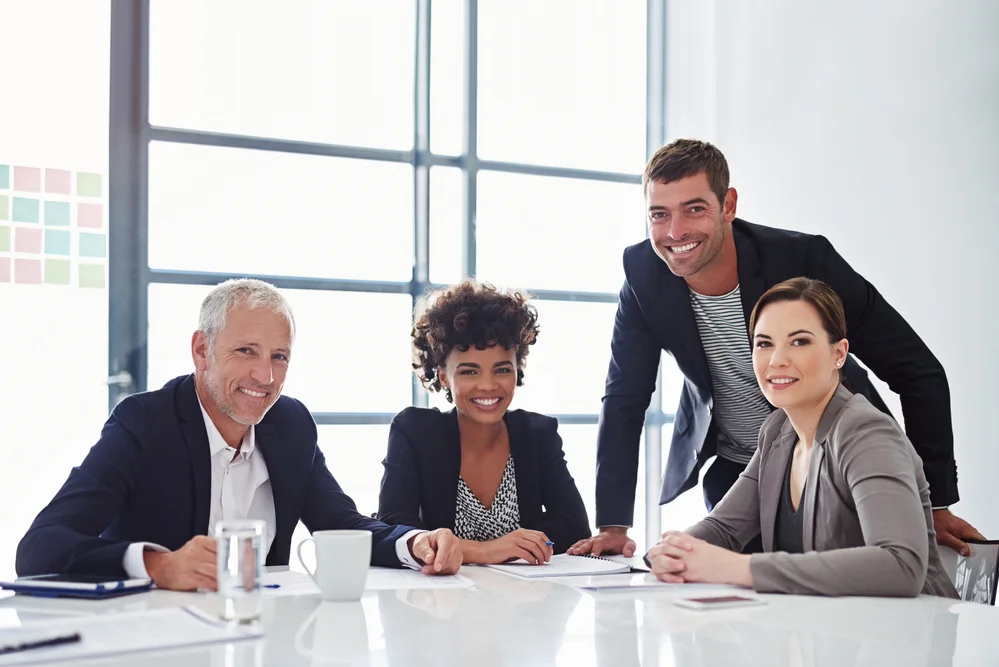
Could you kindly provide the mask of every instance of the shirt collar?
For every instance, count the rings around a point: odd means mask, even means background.
[[[210,453],[210,458],[215,456],[229,447],[207,412],[203,404],[199,395],[198,400],[205,424],[208,438]],[[255,427],[251,425],[242,439],[242,443],[239,451],[241,460],[247,459],[253,452],[255,448]]]

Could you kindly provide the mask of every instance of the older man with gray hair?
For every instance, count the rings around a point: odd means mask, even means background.
[[[300,401],[280,395],[291,360],[296,325],[288,302],[270,283],[242,278],[221,283],[205,298],[191,345],[195,374],[178,377],[157,390],[130,396],[115,407],[96,445],[38,516],[18,546],[16,565],[18,575],[67,574],[152,578],[159,588],[182,590],[216,587],[216,542],[208,537],[219,520],[263,519],[267,527],[264,543],[267,565],[288,565],[292,535],[300,519],[309,530],[360,529],[372,532],[372,565],[409,566],[431,574],[455,573],[462,563],[460,543],[450,530],[423,531],[404,526],[390,526],[360,514],[328,470],[317,442],[317,429],[309,411]]]

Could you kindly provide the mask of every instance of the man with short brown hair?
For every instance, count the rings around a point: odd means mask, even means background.
[[[840,256],[825,237],[754,225],[736,217],[737,191],[729,186],[729,169],[723,153],[708,142],[682,138],[659,149],[648,162],[643,177],[650,239],[624,251],[626,281],[620,293],[598,435],[596,492],[598,536],[578,542],[569,553],[635,553],[635,543],[626,536],[633,518],[640,435],[655,383],[662,349],[673,355],[685,380],[676,414],[660,501],[665,504],[697,484],[699,471],[709,457],[717,456],[701,481],[706,505],[709,510],[726,494],[756,450],[758,430],[772,409],[755,382],[747,321],[754,304],[767,288],[798,275],[818,279],[832,286],[844,301],[851,351],[900,395],[907,434],[923,461],[934,508],[934,521],[938,542],[966,554],[964,539],[982,539],[978,531],[946,509],[958,499],[948,385],[944,369],[910,326],[877,291]],[[842,370],[853,392],[863,394],[880,410],[889,412],[862,368],[851,355]],[[762,550],[757,538],[746,550]]]

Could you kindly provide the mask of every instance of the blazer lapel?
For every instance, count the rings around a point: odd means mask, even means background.
[[[276,431],[274,426],[265,422],[261,422],[254,427],[255,446],[264,459],[266,465],[274,503],[276,525],[272,528],[274,538],[272,544],[271,551],[285,541],[278,536],[283,536],[283,531],[288,527],[286,518],[289,508],[289,502],[295,494],[296,479],[293,471],[277,452],[279,445]],[[292,532],[297,524],[297,518],[290,528]],[[298,476],[297,484],[301,483],[302,477]]]
[[[806,551],[815,550],[815,522],[818,510],[817,501],[819,494],[819,488],[820,475],[825,455],[825,448],[829,432],[843,408],[852,395],[846,388],[840,385],[827,405],[817,427],[804,497],[804,508],[806,512],[803,518],[803,547]]]
[[[196,390],[193,374],[177,386],[177,406],[181,432],[188,450],[192,464],[192,475],[194,484],[195,502],[193,533],[197,535],[206,535],[208,531],[211,497],[211,465],[208,438],[204,420]]]
[[[539,472],[538,455],[538,448],[530,440],[530,436],[523,418],[523,413],[519,411],[508,411],[504,417],[508,430],[510,452],[514,462],[516,486],[521,525],[535,520],[532,509],[542,505],[540,498],[535,499],[535,490],[539,489],[540,485],[536,479]]]
[[[785,473],[793,452],[796,435],[789,420],[786,421],[770,449],[765,460],[761,462],[760,479],[759,477],[761,537],[765,552],[773,551],[775,521]]]
[[[444,442],[446,449],[446,462],[443,470],[446,494],[443,496],[446,500],[442,513],[445,520],[443,525],[454,529],[458,483],[460,477],[461,457],[460,434],[458,424],[456,407],[443,415],[444,429]]]
[[[748,328],[750,316],[755,305],[767,288],[765,280],[759,273],[761,265],[757,250],[754,243],[741,229],[742,220],[736,219],[731,227],[736,247],[740,293],[746,324],[747,338],[751,338]]]
[[[664,309],[662,313],[663,327],[666,331],[676,331],[677,341],[683,349],[681,354],[672,344],[671,349],[678,365],[685,376],[707,390],[709,396],[714,395],[709,369],[690,301],[689,288],[684,280],[672,274],[663,263],[660,288],[664,301]]]

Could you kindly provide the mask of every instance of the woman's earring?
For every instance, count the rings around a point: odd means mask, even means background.
[[[451,389],[449,387],[445,388],[445,395],[446,399],[449,403],[453,403],[453,397]]]
[[[838,368],[842,366],[842,362],[836,362],[836,367]]]

